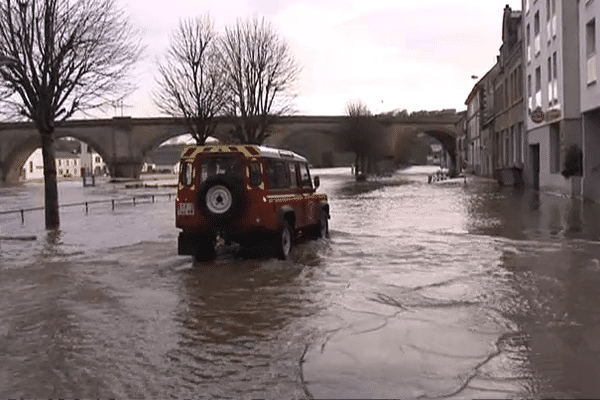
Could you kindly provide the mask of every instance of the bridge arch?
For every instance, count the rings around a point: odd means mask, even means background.
[[[40,134],[38,133],[32,135],[28,135],[14,146],[5,158],[4,162],[2,162],[3,181],[7,183],[14,183],[19,181],[21,175],[21,171],[30,155],[35,151],[42,146]],[[93,149],[105,160],[107,155],[103,148],[92,138],[79,134],[75,131],[67,133],[59,133],[55,135],[54,140],[71,137],[85,143]]]
[[[19,181],[21,170],[29,157],[37,148],[41,147],[41,138],[39,134],[34,136],[29,136],[17,144],[7,156],[2,164],[3,180],[8,183],[14,183]]]
[[[353,161],[353,155],[339,148],[339,144],[336,135],[336,131],[331,129],[296,129],[292,133],[288,133],[284,136],[279,137],[275,134],[268,139],[265,144],[272,147],[283,148],[293,151],[306,157],[313,166],[318,167],[331,167],[335,165],[346,164],[350,165]]]
[[[138,178],[145,155],[166,140],[187,133],[184,120],[175,118],[144,118],[116,117],[111,119],[66,121],[55,129],[55,138],[70,136],[86,143],[102,156],[113,177]],[[264,143],[276,147],[288,147],[306,155],[315,166],[327,166],[331,164],[343,165],[351,163],[352,157],[342,149],[335,137],[341,124],[347,121],[346,116],[285,116],[274,121],[272,136]],[[394,146],[394,135],[423,132],[437,138],[448,152],[452,161],[456,163],[456,145],[458,114],[439,112],[421,112],[408,115],[389,117],[376,117],[386,128],[390,134],[388,145],[392,153]],[[18,179],[21,167],[31,152],[40,146],[40,136],[32,123],[0,123],[0,179],[5,182]],[[226,137],[232,125],[231,121],[225,119],[219,124],[217,137]]]
[[[457,165],[456,156],[456,139],[457,135],[455,131],[454,132],[448,129],[437,129],[433,130],[426,130],[422,132],[436,139],[441,143],[444,150],[449,154],[451,165],[447,167],[451,170],[451,176],[458,170]]]

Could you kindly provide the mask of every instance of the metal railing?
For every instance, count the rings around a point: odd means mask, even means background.
[[[158,194],[147,194],[113,199],[97,200],[93,200],[59,205],[59,208],[73,207],[80,206],[85,207],[85,213],[89,214],[90,206],[94,204],[111,203],[112,212],[119,205],[126,204],[130,204],[134,206],[145,203],[154,203],[156,197],[168,197],[168,201],[172,201],[170,199],[176,195],[172,193],[162,193]],[[1,211],[0,210],[0,215],[13,214],[21,214],[21,223],[25,224],[25,212],[38,211],[44,210],[46,207],[33,207],[29,208]]]

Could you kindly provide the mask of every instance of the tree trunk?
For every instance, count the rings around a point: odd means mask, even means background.
[[[57,229],[59,226],[59,205],[58,200],[57,177],[53,132],[41,132],[42,146],[42,152],[44,168],[45,207],[45,219],[46,229]]]

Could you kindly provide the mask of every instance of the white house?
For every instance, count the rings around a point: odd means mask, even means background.
[[[82,169],[85,169],[89,174],[92,170],[97,175],[102,174],[105,170],[105,164],[101,156],[93,151],[88,153],[87,146],[81,146],[82,153],[76,154],[66,151],[56,150],[56,164],[57,178],[76,178],[81,177]],[[23,166],[21,176],[21,180],[44,180],[44,175],[42,149],[38,148],[30,155]]]

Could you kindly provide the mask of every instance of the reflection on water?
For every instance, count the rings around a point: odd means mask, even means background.
[[[503,246],[502,266],[511,273],[510,294],[499,307],[505,316],[516,322],[526,338],[525,354],[536,381],[534,395],[541,397],[575,397],[584,398],[597,397],[600,392],[600,277],[600,229],[598,222],[600,208],[597,204],[524,189],[501,188],[472,197],[469,208],[474,232],[516,240]]]
[[[368,181],[361,181],[349,180],[334,191],[336,192],[329,194],[337,197],[350,197],[369,193],[385,187],[394,187],[412,183],[405,179],[397,179],[384,179]]]
[[[19,218],[1,218],[2,235],[36,235],[37,241],[0,241],[0,347],[3,357],[0,367],[0,397],[301,398],[379,397],[384,398],[489,398],[596,397],[600,392],[600,217],[598,205],[524,189],[502,188],[492,181],[473,178],[428,184],[426,172],[407,172],[376,182],[355,182],[348,168],[320,170],[321,192],[329,193],[331,206],[330,239],[296,243],[288,262],[254,256],[234,246],[220,247],[217,260],[197,264],[189,257],[177,256],[173,200],[125,207],[92,206],[89,213],[71,207],[61,212],[61,230],[44,231],[41,211],[21,224]],[[115,187],[80,188],[72,184],[61,187],[61,202],[129,195],[131,191]],[[38,186],[0,188],[1,208],[13,209],[22,204],[38,205]]]

